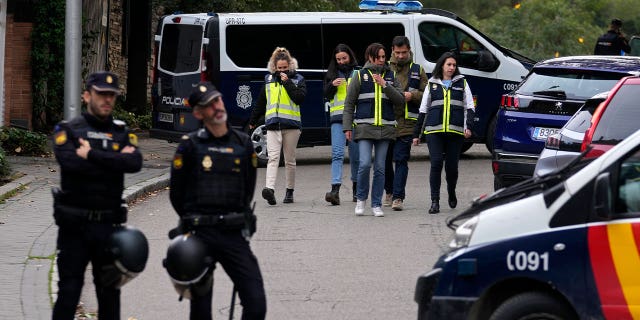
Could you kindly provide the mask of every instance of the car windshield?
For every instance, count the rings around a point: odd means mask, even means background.
[[[600,92],[610,90],[624,74],[604,72],[598,72],[587,70],[546,69],[545,69],[536,69],[530,74],[517,90],[519,94],[538,96],[547,96],[573,100],[585,100]]]

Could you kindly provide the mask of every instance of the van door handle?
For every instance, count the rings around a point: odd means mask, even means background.
[[[238,81],[244,81],[246,82],[251,81],[251,76],[249,75],[238,75],[237,78]]]

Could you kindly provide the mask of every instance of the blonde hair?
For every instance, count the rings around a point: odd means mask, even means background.
[[[274,73],[277,69],[276,67],[277,61],[282,60],[287,60],[289,63],[289,70],[294,71],[298,68],[298,64],[296,59],[292,57],[288,49],[284,47],[276,47],[271,56],[268,62],[267,68],[270,73]]]

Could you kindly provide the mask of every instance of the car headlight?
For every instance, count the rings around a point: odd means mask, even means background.
[[[468,246],[472,235],[475,228],[479,219],[478,216],[475,216],[464,222],[461,226],[456,229],[454,237],[450,243],[449,246],[450,249],[455,250]]]

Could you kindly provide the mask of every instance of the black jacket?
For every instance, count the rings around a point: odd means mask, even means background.
[[[101,121],[86,112],[70,121],[62,121],[54,128],[54,152],[61,169],[61,188],[63,192],[63,204],[70,206],[87,209],[115,209],[120,208],[124,186],[124,173],[132,173],[140,170],[143,162],[142,156],[137,147],[133,153],[120,153],[124,147],[137,145],[137,137],[129,132],[124,122],[110,118],[106,121]],[[91,149],[86,160],[76,155],[76,149],[80,146],[79,137],[90,142]]]
[[[248,209],[255,191],[257,159],[249,136],[239,130],[231,129],[222,137],[215,137],[205,127],[196,131],[184,136],[176,151],[171,171],[170,186],[170,199],[173,207],[180,216],[195,214],[219,214],[231,212],[241,212]]]
[[[618,32],[613,30],[609,30],[608,32],[599,37],[596,43],[594,50],[594,55],[620,55],[622,51],[629,53],[631,49],[627,41],[622,34]]]

